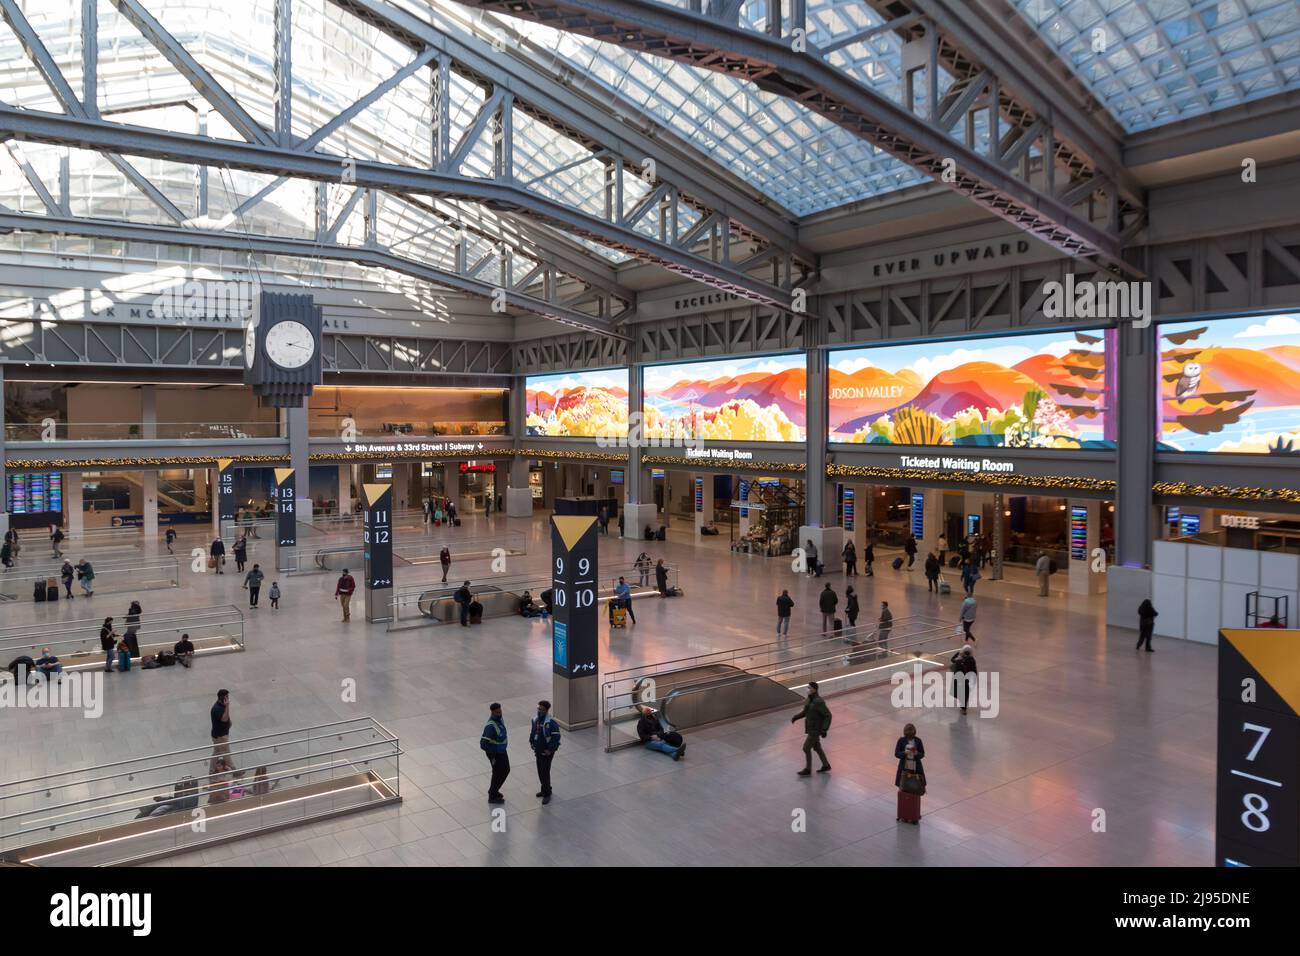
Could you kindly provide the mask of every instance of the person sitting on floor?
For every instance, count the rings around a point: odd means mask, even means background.
[[[483,606],[473,595],[468,605],[469,624],[482,624]]]
[[[525,590],[520,600],[520,615],[529,618],[540,616],[541,612],[534,601],[529,591]]]
[[[191,667],[195,653],[195,648],[188,634],[186,633],[181,635],[181,639],[174,646],[174,653],[178,662],[183,666],[187,668]]]
[[[48,679],[52,675],[56,675],[59,681],[61,681],[63,667],[56,656],[52,655],[50,647],[46,647],[42,649],[42,656],[35,661],[36,669]]]
[[[553,589],[549,588],[540,593],[539,597],[545,609],[545,613],[549,615],[553,615],[554,611],[553,605],[554,593]]]
[[[676,761],[681,759],[685,753],[685,744],[681,734],[674,731],[666,731],[654,708],[643,706],[639,709],[641,714],[637,724],[637,733],[640,740],[647,749],[654,750],[670,756]]]

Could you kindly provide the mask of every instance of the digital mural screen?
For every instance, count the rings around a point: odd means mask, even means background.
[[[1110,370],[1114,330],[1074,331],[838,350],[829,353],[829,441],[880,445],[1114,449],[1116,421]]]
[[[803,442],[806,438],[806,360],[802,354],[729,359],[644,367],[643,376],[643,436],[648,439],[695,439],[746,442]]]
[[[1210,320],[1159,325],[1158,334],[1160,352],[1157,451],[1290,455],[1300,454],[1300,348],[1300,313]]]
[[[526,377],[525,435],[532,436],[578,438],[619,438],[628,435],[628,369],[623,367],[611,369],[562,373]]]

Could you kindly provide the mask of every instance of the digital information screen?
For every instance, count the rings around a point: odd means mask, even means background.
[[[61,473],[20,473],[9,474],[6,484],[6,511],[11,514],[26,514],[59,513],[63,509]]]
[[[845,486],[842,490],[842,517],[843,527],[846,532],[851,532],[855,530],[855,489]]]
[[[920,493],[911,493],[911,534],[920,541],[924,536],[924,495]]]
[[[1088,512],[1086,507],[1072,507],[1070,519],[1070,548],[1072,560],[1087,560],[1088,520]]]
[[[695,511],[699,513],[703,512],[703,479],[698,477],[694,479],[695,490],[694,491]]]

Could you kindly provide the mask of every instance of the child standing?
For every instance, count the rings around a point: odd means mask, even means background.
[[[278,609],[278,602],[280,598],[280,590],[278,586],[278,582],[273,582],[269,591],[268,596],[270,600],[272,609]]]

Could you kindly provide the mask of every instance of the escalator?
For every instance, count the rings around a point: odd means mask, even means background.
[[[716,664],[657,675],[655,679],[663,718],[668,725],[680,730],[684,730],[755,714],[783,706],[802,706],[803,696],[773,679],[748,672],[732,665]]]

